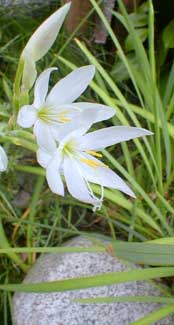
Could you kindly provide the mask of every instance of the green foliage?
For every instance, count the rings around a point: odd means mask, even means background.
[[[90,62],[96,66],[97,74],[84,98],[90,101],[99,101],[116,109],[116,115],[112,120],[113,125],[121,124],[147,128],[154,132],[154,136],[141,140],[137,139],[131,144],[126,144],[103,151],[103,156],[116,171],[130,184],[138,197],[134,202],[115,190],[105,190],[105,201],[101,211],[92,214],[87,205],[74,201],[71,197],[59,198],[50,194],[44,182],[45,171],[37,166],[33,153],[37,150],[31,131],[11,130],[7,134],[3,131],[10,122],[13,79],[21,49],[38,23],[30,17],[7,20],[3,14],[0,19],[2,27],[0,38],[1,45],[0,56],[2,61],[0,103],[0,140],[12,153],[9,166],[9,173],[1,176],[0,200],[1,216],[0,230],[1,276],[1,286],[0,305],[2,318],[7,325],[10,308],[3,306],[11,306],[11,294],[7,291],[60,291],[143,279],[146,280],[158,277],[170,277],[174,275],[173,262],[174,211],[173,207],[174,161],[173,143],[174,139],[174,74],[173,51],[174,44],[172,20],[156,41],[154,29],[154,12],[151,0],[145,3],[134,13],[128,14],[124,8],[123,3],[119,0],[120,12],[113,12],[127,31],[125,42],[121,43],[104,16],[97,1],[90,0],[93,7],[88,17],[95,11],[103,22],[116,49],[114,53],[114,64],[108,64],[105,48],[97,46],[89,48],[88,43],[73,39],[62,32],[58,42],[39,65],[40,70],[47,65],[60,65],[60,77],[76,67],[78,56],[78,65]],[[86,235],[94,241],[94,246],[87,251],[104,252],[108,247],[102,246],[96,238],[96,232],[100,237],[102,233],[112,243],[112,251],[119,257],[128,261],[162,267],[156,267],[116,274],[108,274],[85,279],[75,279],[50,283],[27,285],[20,284],[23,276],[22,271],[26,271],[35,259],[36,253],[52,252],[75,251],[71,248],[54,247],[71,237],[80,234]],[[167,305],[133,324],[146,324],[157,320],[173,312],[173,299],[170,295],[170,289],[166,289],[166,295],[159,298]],[[25,208],[15,204],[14,198],[25,186],[33,188],[29,191],[30,197],[29,204]],[[139,302],[148,299],[151,303],[154,298],[135,297]],[[116,242],[119,233],[128,242]],[[95,184],[93,189],[97,195],[101,189]],[[122,301],[133,301],[132,297],[121,297]],[[74,249],[82,254],[86,249]],[[25,179],[21,185],[21,178]]]
[[[174,20],[172,20],[165,28],[163,31],[162,38],[164,45],[165,49],[167,49],[174,48],[174,38],[173,34],[174,26]]]

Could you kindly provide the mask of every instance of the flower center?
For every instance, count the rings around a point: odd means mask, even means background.
[[[48,124],[54,123],[58,124],[70,122],[71,120],[67,115],[69,112],[66,110],[59,113],[56,112],[52,107],[48,106],[44,106],[38,111],[37,115],[39,119]]]
[[[44,122],[49,124],[50,122],[50,116],[49,118],[50,112],[50,107],[42,107],[38,112],[37,114],[38,118]]]
[[[63,146],[62,151],[63,156],[72,155],[76,154],[75,153],[75,146],[76,148],[75,143],[72,139],[70,140]]]

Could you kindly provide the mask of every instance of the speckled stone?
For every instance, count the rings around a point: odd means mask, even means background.
[[[52,11],[56,10],[59,6],[57,0],[0,0],[0,8],[4,8],[6,14],[11,16],[18,16],[28,14],[26,15],[31,15],[34,17],[40,16],[43,17]]]
[[[83,290],[71,291],[63,293],[35,294],[25,293],[15,293],[13,300],[13,319],[15,325],[107,325],[127,325],[161,306],[160,304],[130,303],[97,304],[93,305],[80,304],[72,302],[73,299],[89,297],[105,296],[136,295],[150,295],[159,296],[161,293],[147,282],[143,281],[135,282],[89,289]],[[101,253],[67,253],[63,254],[53,254],[41,255],[29,272],[24,281],[25,283],[32,282],[38,282],[53,281],[62,279],[79,277],[118,271],[123,271],[128,270],[128,266],[107,254]],[[77,237],[66,243],[69,246],[79,246],[86,247],[92,244],[90,240],[81,237]],[[170,325],[174,324],[174,319],[172,316],[157,322],[158,325]]]
[[[11,6],[22,5],[26,6],[24,5],[36,4],[38,3],[43,4],[43,2],[47,2],[48,3],[52,0],[43,0],[45,1],[41,0],[0,0],[0,5],[5,6]]]

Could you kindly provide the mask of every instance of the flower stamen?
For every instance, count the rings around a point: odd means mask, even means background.
[[[49,123],[50,122],[49,111],[50,113],[50,108],[48,107],[44,107],[40,109],[37,114],[39,119],[46,123]]]
[[[68,114],[68,111],[63,111],[57,114],[54,111],[52,107],[42,107],[38,112],[38,118],[42,120],[44,122],[48,124],[53,123],[58,123],[62,122],[63,123],[70,122],[71,120],[70,118],[65,115]]]
[[[104,163],[95,161],[91,159],[81,158],[80,157],[80,161],[81,161],[86,164],[93,168],[102,167],[107,167]]]
[[[58,114],[57,113],[57,118],[62,122],[64,123],[69,122],[72,120],[68,117],[65,116],[70,112],[66,111],[63,111],[61,112]]]
[[[96,157],[100,157],[101,159],[102,155],[102,154],[92,150],[87,150],[85,151],[88,155],[89,154]]]

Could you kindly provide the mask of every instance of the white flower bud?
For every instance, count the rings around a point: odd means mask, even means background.
[[[22,82],[22,89],[30,89],[35,81],[37,73],[36,70],[35,63],[43,57],[48,51],[52,46],[56,39],[60,29],[68,12],[70,8],[71,2],[69,2],[54,13],[45,20],[37,29],[31,37],[27,43],[22,53],[21,57],[24,62],[24,68]]]

